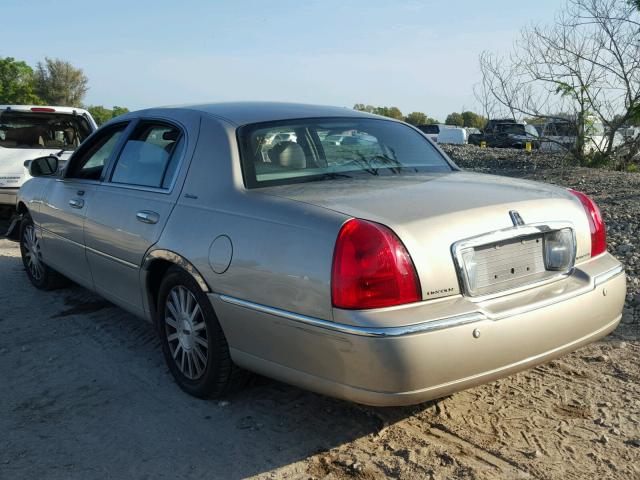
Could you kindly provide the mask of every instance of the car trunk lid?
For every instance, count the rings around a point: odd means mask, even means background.
[[[589,226],[584,210],[572,195],[561,188],[524,180],[465,172],[452,173],[390,177],[363,177],[262,188],[260,192],[323,207],[349,216],[382,223],[395,231],[407,248],[415,264],[422,288],[423,300],[432,299],[461,293],[460,281],[452,252],[453,245],[457,242],[491,232],[514,227],[511,211],[516,211],[526,224],[538,224],[554,222],[570,223],[575,229],[577,243],[576,262],[589,258],[590,248]]]

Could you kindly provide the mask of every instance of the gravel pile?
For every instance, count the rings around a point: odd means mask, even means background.
[[[617,257],[624,265],[627,273],[628,291],[622,322],[630,332],[636,335],[640,334],[640,174],[578,167],[571,164],[570,160],[564,155],[508,149],[479,148],[472,145],[441,145],[444,151],[463,169],[481,172],[530,179],[572,188],[583,192],[592,197],[601,208],[607,227],[609,251]]]
[[[557,153],[545,153],[537,151],[528,152],[522,149],[500,148],[482,148],[472,145],[461,145],[441,144],[440,147],[462,168],[491,173],[496,170],[519,171],[535,171],[539,169],[562,168],[573,165],[575,161],[570,155]]]

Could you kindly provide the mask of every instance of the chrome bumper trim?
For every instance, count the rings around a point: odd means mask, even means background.
[[[374,337],[395,337],[418,333],[422,333],[472,323],[488,319],[484,314],[477,312],[428,321],[411,325],[396,327],[361,327],[324,320],[287,311],[224,295],[218,297],[224,302],[284,318],[309,325],[342,333],[361,336]]]
[[[621,264],[611,269],[598,275],[594,276],[594,288],[601,284],[606,282],[619,274],[624,272],[624,268],[622,264]]]
[[[624,271],[623,266],[619,265],[607,271],[594,276],[590,287],[555,298],[551,301],[532,304],[518,309],[507,311],[500,315],[491,316],[479,311],[402,326],[394,327],[360,327],[311,317],[225,295],[217,295],[223,302],[294,321],[300,323],[345,334],[381,338],[397,337],[440,330],[487,320],[498,321],[515,315],[519,315],[556,304],[592,291],[598,286],[610,280]]]

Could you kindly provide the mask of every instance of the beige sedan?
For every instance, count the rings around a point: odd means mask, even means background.
[[[582,193],[533,182],[463,172],[418,129],[400,122],[342,108],[270,103],[232,103],[150,109],[121,116],[102,127],[80,146],[62,171],[55,157],[43,157],[30,163],[31,180],[20,190],[18,206],[22,218],[19,238],[27,274],[36,288],[51,289],[71,279],[153,324],[160,336],[166,361],[180,388],[198,397],[221,396],[240,385],[249,370],[325,394],[371,405],[415,404],[517,372],[571,351],[610,333],[620,320],[625,293],[625,277],[621,264],[606,251],[605,227],[596,204]]]

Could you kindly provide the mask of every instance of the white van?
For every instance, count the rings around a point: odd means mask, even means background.
[[[437,143],[448,144],[468,144],[468,133],[466,129],[461,127],[455,127],[450,127],[441,129],[437,137]]]
[[[31,177],[24,165],[24,161],[52,154],[58,155],[63,165],[71,154],[98,126],[87,110],[71,107],[20,105],[0,105],[0,207],[15,208],[17,192],[22,184]]]

